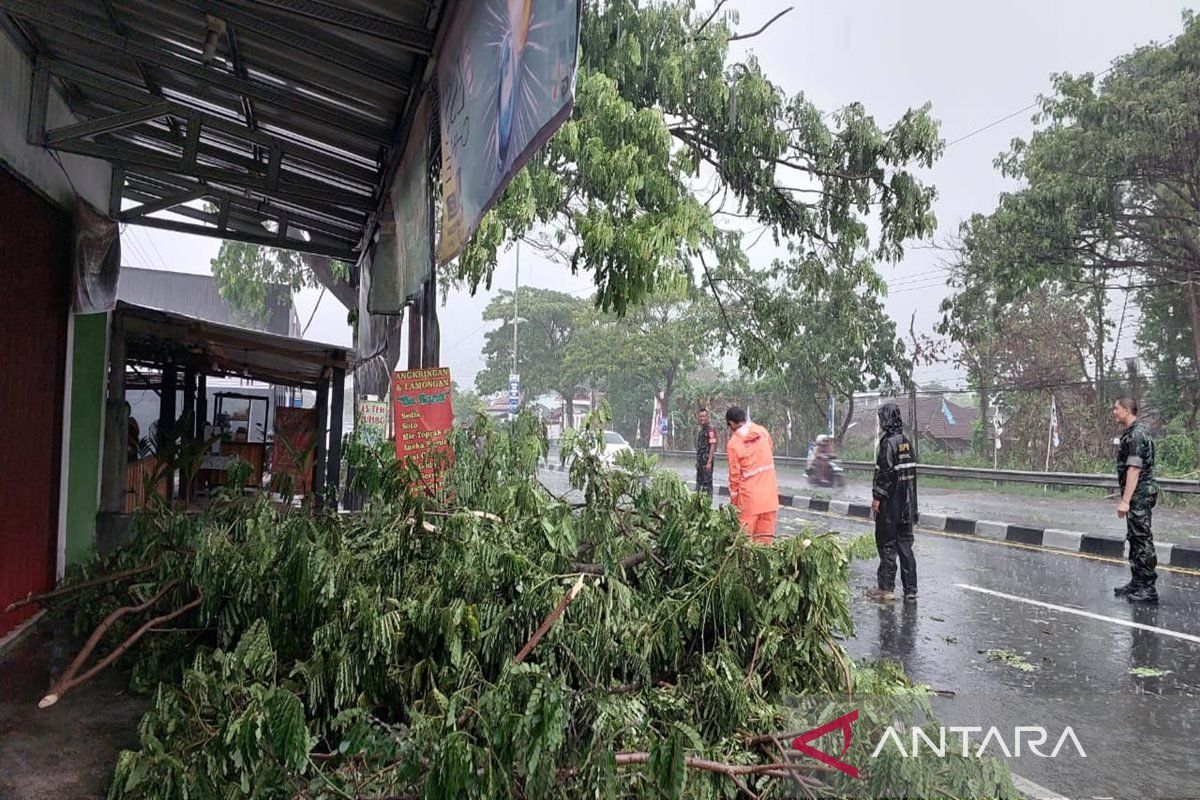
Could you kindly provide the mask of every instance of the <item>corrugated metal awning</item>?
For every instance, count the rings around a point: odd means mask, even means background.
[[[114,165],[122,192],[114,197],[110,213],[126,222],[283,247],[355,261],[366,236],[371,234],[404,142],[445,8],[441,0],[33,0],[0,0],[0,23],[35,62],[35,110],[31,117],[31,135],[53,149],[106,159]],[[57,129],[38,128],[37,97],[53,84],[82,123]]]
[[[173,364],[179,367],[190,367],[203,374],[237,376],[288,386],[316,388],[331,369],[350,370],[353,364],[351,351],[341,347],[219,324],[175,313],[133,305],[122,301],[117,304],[116,319],[126,338],[127,360],[134,363]]]

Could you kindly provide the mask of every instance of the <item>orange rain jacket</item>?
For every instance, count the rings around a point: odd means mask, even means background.
[[[767,430],[760,425],[748,422],[732,432],[727,445],[727,457],[731,503],[737,508],[742,516],[762,514],[777,511],[779,507],[777,482],[773,454],[773,442]]]

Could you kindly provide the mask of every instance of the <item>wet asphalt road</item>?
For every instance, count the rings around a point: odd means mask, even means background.
[[[933,703],[944,723],[1012,731],[1016,725],[1046,727],[1054,744],[1067,724],[1075,731],[1088,757],[1039,758],[1028,754],[1010,761],[1013,771],[1056,793],[1075,798],[1200,798],[1200,763],[1194,738],[1200,727],[1200,576],[1161,572],[1159,607],[1134,606],[1112,596],[1112,587],[1128,580],[1128,569],[1122,564],[917,532],[919,600],[882,605],[867,600],[861,593],[874,584],[875,562],[857,562],[851,567],[855,634],[845,645],[855,657],[900,660],[913,679],[956,695]],[[780,533],[805,523],[854,535],[872,531],[872,526],[810,513],[783,512]],[[993,650],[1011,650],[1037,669],[1029,673],[987,656]],[[1161,677],[1137,677],[1131,669],[1170,671]],[[979,588],[1016,598],[982,593]],[[1061,608],[1032,605],[1030,600]],[[1121,623],[1147,625],[1133,629]]]
[[[1028,753],[1008,760],[1013,772],[1060,796],[1075,798],[1200,798],[1200,757],[1195,739],[1200,732],[1200,575],[1160,570],[1158,607],[1134,606],[1114,597],[1111,588],[1128,581],[1128,567],[1121,563],[1051,551],[917,531],[919,600],[882,605],[869,601],[862,593],[873,584],[876,561],[853,563],[851,578],[855,632],[845,645],[856,658],[900,660],[913,679],[955,696],[935,699],[934,706],[944,725],[996,727],[1012,747],[1015,726],[1041,726],[1049,732],[1049,752],[1067,725],[1073,729],[1087,758],[1065,747],[1058,758],[1040,758]],[[797,532],[807,525],[852,536],[874,531],[872,524],[784,508],[780,513],[780,535]],[[1034,669],[1027,672],[1001,660],[990,660],[988,651],[1010,650]],[[543,473],[542,482],[561,491],[567,488],[562,474]],[[1134,670],[1163,672],[1158,676],[1138,676]],[[997,747],[989,747],[988,754],[1003,756]]]

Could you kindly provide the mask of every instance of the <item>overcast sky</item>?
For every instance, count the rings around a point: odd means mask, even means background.
[[[1103,71],[1116,57],[1150,41],[1163,41],[1180,32],[1182,4],[1165,0],[1011,0],[1005,4],[964,0],[856,0],[844,4],[812,0],[733,0],[726,6],[741,11],[743,31],[753,30],[790,4],[794,9],[742,49],[756,54],[768,76],[790,94],[803,91],[818,107],[830,111],[854,100],[861,101],[883,126],[889,124],[908,108],[930,101],[946,142],[953,142],[1028,105],[1048,89],[1051,72]],[[1030,110],[952,145],[925,178],[937,186],[938,240],[954,232],[962,219],[977,211],[991,211],[1000,192],[1013,188],[993,168],[992,161],[1014,137],[1027,136],[1032,129]],[[886,308],[904,330],[916,310],[918,330],[930,331],[938,316],[936,308],[946,292],[937,252],[911,248],[902,263],[880,267],[891,288]],[[475,297],[456,292],[439,311],[442,321],[442,362],[461,385],[470,386],[483,365],[480,354],[486,329],[480,316],[492,293],[482,291]],[[124,263],[131,266],[205,273],[220,244],[216,240],[127,225],[122,237]],[[521,258],[521,283],[587,294],[591,285],[586,275],[572,277],[566,267],[542,261],[526,247]],[[306,338],[349,345],[346,311],[327,293],[317,309]],[[514,253],[502,255],[493,289],[513,287]],[[320,290],[305,290],[296,299],[302,325],[313,311]],[[919,372],[918,379],[952,380],[958,375],[951,365],[941,365]],[[765,238],[750,254],[766,262],[777,255]],[[1132,335],[1126,330],[1122,352],[1130,351]]]

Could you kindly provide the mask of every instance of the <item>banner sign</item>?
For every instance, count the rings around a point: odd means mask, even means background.
[[[431,274],[433,256],[429,165],[430,106],[426,95],[418,105],[404,152],[396,172],[385,208],[373,260],[368,299],[368,311],[373,314],[400,314],[408,301],[419,296],[423,283]]]
[[[661,401],[658,397],[654,398],[653,413],[649,435],[648,447],[653,448],[659,448],[664,446],[664,438],[666,421],[663,417]]]
[[[480,0],[459,4],[437,63],[442,160],[442,228],[438,257],[443,265],[459,255],[484,215],[531,155],[556,131],[572,110],[577,61],[581,0]]]
[[[362,433],[364,438],[370,441],[377,442],[387,439],[388,417],[388,405],[387,401],[359,399],[358,406],[357,426]]]
[[[510,416],[517,413],[520,403],[520,378],[518,374],[510,374],[508,396],[508,404]]]
[[[392,388],[392,404],[397,458],[402,461],[411,460],[418,464],[426,490],[436,490],[441,484],[441,470],[448,466],[451,455],[449,437],[453,426],[452,383],[448,367],[394,372]]]
[[[279,406],[275,410],[274,439],[271,468],[273,489],[277,476],[290,476],[294,495],[306,495],[311,491],[317,432],[317,415],[315,409]]]

